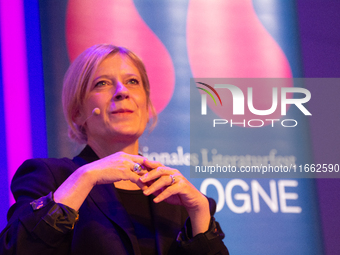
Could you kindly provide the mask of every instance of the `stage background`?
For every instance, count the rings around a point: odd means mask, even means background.
[[[327,0],[275,1],[271,0],[237,1],[119,1],[103,0],[97,1],[63,0],[39,1],[1,0],[0,12],[1,24],[0,42],[1,46],[0,99],[0,202],[0,228],[6,225],[6,212],[13,201],[8,190],[10,179],[17,168],[25,159],[33,157],[72,157],[80,148],[69,141],[61,108],[60,95],[63,76],[71,60],[80,52],[92,44],[105,42],[126,46],[140,55],[145,62],[151,79],[153,97],[159,116],[159,122],[155,130],[141,139],[141,151],[146,155],[162,161],[181,170],[186,177],[190,178],[187,162],[183,159],[190,151],[190,124],[189,111],[190,78],[199,76],[214,78],[218,75],[241,78],[274,77],[340,77],[340,2]],[[253,207],[250,213],[235,213],[224,201],[222,208],[216,215],[226,235],[225,242],[232,254],[338,254],[340,237],[340,221],[337,213],[340,208],[340,201],[337,197],[340,187],[339,179],[321,179],[313,180],[297,179],[298,186],[286,190],[298,193],[299,199],[290,201],[290,205],[302,208],[301,213],[273,213],[260,197],[261,210],[256,213]],[[284,152],[317,163],[338,164],[340,137],[338,129],[340,122],[340,109],[338,99],[340,87],[326,90],[320,86],[307,87],[313,96],[307,107],[316,117],[301,121],[305,127],[294,134],[287,133],[288,146]],[[265,155],[253,139],[245,142],[224,141],[230,151],[234,147],[245,154],[250,150],[259,151],[259,155]],[[269,195],[269,179],[257,180]],[[232,181],[227,179],[215,179],[225,188]],[[167,154],[177,157],[183,160],[165,162]],[[206,192],[218,201],[219,197],[211,187]],[[191,178],[192,182],[199,188],[204,180]],[[267,71],[273,66],[282,71],[274,72]],[[236,186],[237,192],[251,194]],[[215,73],[216,67],[222,67],[222,73]],[[251,180],[245,179],[245,183],[250,186]]]

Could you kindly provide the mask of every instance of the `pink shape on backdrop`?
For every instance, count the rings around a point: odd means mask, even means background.
[[[70,58],[72,62],[82,51],[91,46],[100,43],[111,43],[115,45],[126,47],[136,53],[143,61],[146,67],[150,82],[151,90],[151,99],[158,114],[167,106],[171,99],[174,90],[175,80],[174,67],[169,53],[158,37],[151,30],[140,16],[131,0],[71,0],[68,2],[66,22],[66,40]]]
[[[217,0],[212,3],[204,0],[190,1],[188,10],[187,27],[187,41],[189,60],[194,77],[201,78],[291,78],[292,74],[288,60],[282,50],[277,43],[265,29],[259,20],[254,10],[251,0],[230,0],[226,1],[222,0]],[[218,89],[218,92],[221,97],[223,104],[223,108],[219,105],[215,106],[213,100],[208,96],[208,106],[220,117],[226,119],[232,119],[236,121],[241,121],[244,119],[281,119],[280,106],[273,114],[264,117],[255,115],[245,109],[245,115],[232,116],[232,100],[231,93],[226,89]],[[250,79],[248,83],[243,81],[237,85],[243,92],[246,98],[247,92],[247,87],[253,87],[254,108],[261,110],[265,110],[270,108],[272,104],[272,87],[278,87],[278,95],[280,99],[280,87],[288,87],[292,86],[292,82],[288,80],[279,84],[267,83],[254,85]]]

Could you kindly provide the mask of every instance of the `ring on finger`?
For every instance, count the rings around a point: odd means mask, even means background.
[[[171,179],[171,181],[170,186],[174,184],[175,180],[176,180],[174,175],[169,175]]]
[[[133,167],[133,172],[137,173],[138,175],[144,168],[144,167],[138,163],[135,163]]]

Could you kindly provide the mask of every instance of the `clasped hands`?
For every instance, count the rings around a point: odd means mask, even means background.
[[[187,211],[191,221],[193,235],[206,232],[209,228],[210,216],[209,204],[208,199],[189,182],[178,170],[165,166],[159,162],[151,161],[144,157],[137,155],[133,155],[122,152],[118,152],[85,165],[77,170],[61,187],[55,193],[56,202],[60,202],[66,204],[77,211],[85,198],[84,194],[86,194],[96,185],[113,183],[121,181],[129,181],[138,185],[146,196],[153,194],[156,197],[152,200],[156,203],[163,201],[171,204],[184,206]],[[133,171],[140,167],[136,163],[143,166],[142,171]],[[78,190],[86,190],[85,193]],[[83,194],[81,197],[77,194]],[[71,190],[75,191],[70,193]]]
[[[153,194],[156,197],[152,200],[156,203],[163,201],[171,204],[184,206],[188,212],[200,210],[209,206],[207,198],[199,191],[176,169],[165,166],[159,162],[151,161],[144,157],[137,155],[132,155],[122,152],[118,152],[116,153],[91,163],[87,165],[91,171],[95,173],[94,177],[95,185],[100,184],[105,184],[124,180],[124,181],[128,180],[138,185],[146,196]],[[134,171],[138,165],[136,167],[136,163],[142,166],[141,171]]]

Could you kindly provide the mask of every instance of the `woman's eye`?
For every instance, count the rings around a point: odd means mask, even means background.
[[[138,85],[139,83],[139,81],[137,79],[133,78],[128,80],[128,84]]]
[[[95,87],[99,87],[103,86],[108,85],[108,82],[104,81],[98,81],[100,82],[96,83]]]

